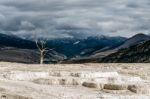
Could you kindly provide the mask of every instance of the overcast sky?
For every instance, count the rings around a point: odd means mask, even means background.
[[[36,32],[38,36],[42,37],[43,36],[54,38],[71,37],[78,37],[82,38],[83,37],[100,35],[119,36],[124,36],[129,37],[140,32],[148,34],[150,33],[150,0],[0,0],[0,33],[11,33],[22,36],[28,35],[29,36],[34,32]]]

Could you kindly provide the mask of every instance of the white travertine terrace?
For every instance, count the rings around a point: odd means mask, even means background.
[[[24,64],[8,63],[1,62],[0,65],[0,99],[150,99],[150,64],[75,64],[68,64],[48,65],[32,65],[28,64],[28,65]]]

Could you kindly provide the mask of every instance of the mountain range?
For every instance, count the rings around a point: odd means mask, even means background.
[[[127,52],[124,50],[128,50],[128,52],[132,52],[132,48],[134,50],[133,46],[137,49],[140,43],[141,45],[139,46],[145,46],[146,41],[150,40],[150,36],[140,33],[136,35],[130,38],[121,37],[117,37],[101,36],[96,36],[90,37],[83,39],[72,38],[52,39],[47,40],[47,42],[46,46],[52,49],[54,49],[46,55],[45,62],[48,63],[73,63],[77,63],[96,62],[138,62],[136,61],[123,60],[121,56],[120,59],[112,61],[109,60],[113,59],[118,56],[119,58],[120,53],[122,53]],[[14,35],[8,35],[0,33],[0,61],[20,62],[23,63],[38,63],[39,61],[39,52],[34,41],[21,38]],[[135,57],[139,57],[135,53]],[[146,59],[142,62],[147,62]],[[149,49],[148,52],[149,54]],[[123,61],[118,61],[121,60]]]
[[[77,38],[69,39],[71,38],[58,39],[48,40],[48,44],[47,42],[49,48],[51,48],[55,49],[56,52],[64,54],[68,58],[82,57],[91,55],[94,52],[99,50],[104,51],[109,49],[113,49],[122,44],[123,44],[126,39],[127,38],[121,37],[112,37],[102,36],[98,36],[96,37],[89,37],[85,39],[75,39]]]
[[[149,35],[145,35],[145,34],[140,33],[138,34],[137,34],[130,38],[126,39],[124,43],[119,46],[115,48],[110,50],[110,49],[103,51],[92,54],[88,57],[82,58],[77,58],[68,60],[65,62],[63,63],[81,63],[94,62],[98,63],[96,62],[105,63],[109,62],[111,63],[124,62],[128,63],[141,62],[150,62],[150,61],[149,57],[150,58],[148,53],[150,53],[149,47],[150,43],[149,44],[150,40],[150,36]],[[147,52],[143,52],[143,50],[145,51],[146,50]],[[141,57],[142,60],[139,60],[140,58]],[[133,52],[135,53],[137,54],[133,54]],[[141,48],[145,48],[143,49]]]
[[[26,49],[36,49],[36,46],[34,42],[29,40],[23,39],[14,35],[9,35],[0,33],[0,46],[2,47],[3,46],[12,47]]]

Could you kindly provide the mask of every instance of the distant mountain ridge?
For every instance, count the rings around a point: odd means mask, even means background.
[[[13,35],[9,35],[0,33],[0,45],[3,46],[14,47],[26,49],[36,49],[36,47],[35,42],[29,40],[23,39]]]
[[[85,39],[60,39],[50,40],[48,41],[48,45],[50,48],[54,48],[55,50],[56,51],[65,55],[68,57],[78,57],[87,56],[94,52],[98,50],[105,50],[112,49],[122,44],[126,39],[127,38],[119,37],[113,37],[102,36],[98,37],[89,37]],[[104,49],[105,48],[107,49]]]

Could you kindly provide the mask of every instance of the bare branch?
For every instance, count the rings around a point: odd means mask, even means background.
[[[52,49],[45,49],[44,52],[45,52],[44,55],[45,56],[48,52],[54,50]]]
[[[41,48],[40,48],[37,40],[35,40],[37,48],[41,51]]]
[[[36,33],[33,33],[33,34],[35,41],[37,47],[40,52],[40,64],[43,64],[44,58],[45,55],[51,50],[53,50],[46,47],[47,39],[37,39],[36,37]]]

